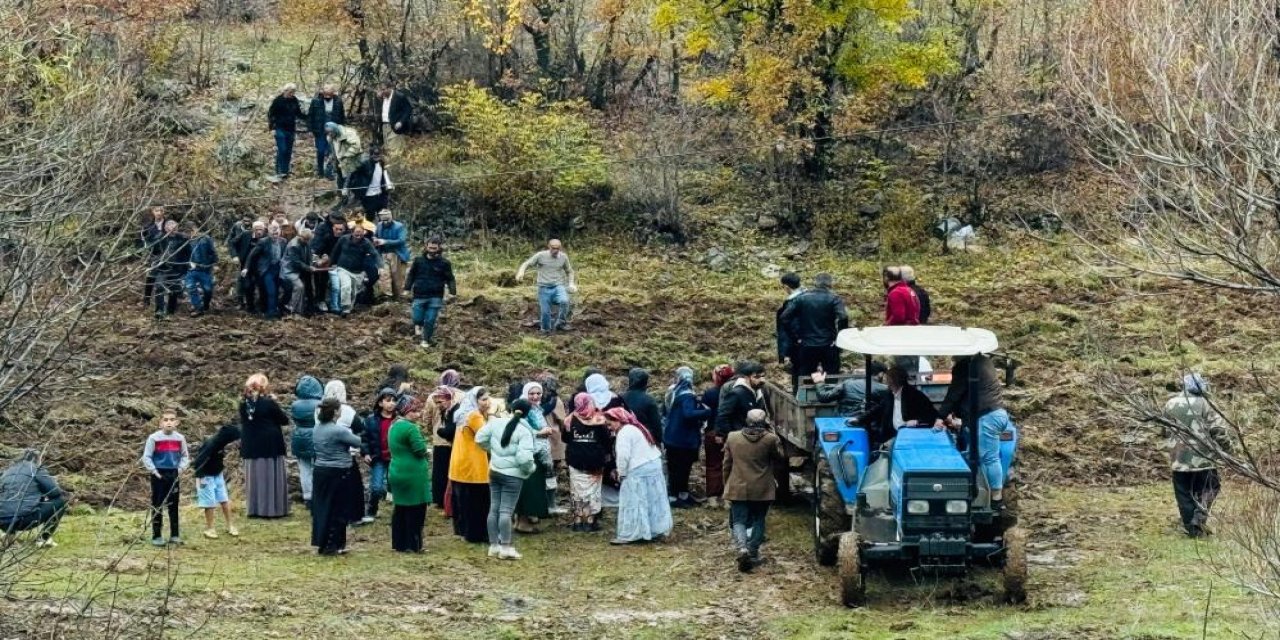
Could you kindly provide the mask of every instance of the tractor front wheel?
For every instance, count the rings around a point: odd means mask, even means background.
[[[1005,602],[1009,604],[1023,604],[1026,600],[1027,562],[1026,551],[1026,531],[1018,526],[1004,532],[1005,557],[1003,570],[1004,592]]]
[[[839,540],[840,535],[851,530],[851,519],[847,514],[844,501],[839,492],[830,464],[820,448],[816,448],[814,453],[813,498],[813,531],[815,556],[818,563],[823,566],[836,565]]]
[[[838,551],[838,575],[840,583],[841,597],[842,604],[848,607],[857,607],[863,605],[865,601],[865,583],[860,554],[860,541],[857,533],[850,531],[839,536]]]

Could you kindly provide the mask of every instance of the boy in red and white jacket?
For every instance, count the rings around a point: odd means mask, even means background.
[[[163,412],[159,423],[160,429],[147,437],[141,462],[151,475],[151,494],[153,545],[162,547],[167,543],[161,535],[163,520],[161,506],[167,506],[170,523],[169,544],[182,544],[179,532],[179,497],[181,493],[178,477],[180,472],[186,469],[190,461],[187,444],[184,436],[176,431],[179,421],[175,410],[170,409]]]

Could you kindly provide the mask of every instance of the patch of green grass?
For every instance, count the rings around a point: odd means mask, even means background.
[[[60,548],[39,555],[27,580],[14,593],[20,599],[70,596],[104,603],[112,596],[120,608],[135,613],[155,609],[169,575],[175,580],[170,599],[178,629],[204,625],[202,633],[223,637],[310,637],[316,634],[376,634],[381,637],[558,637],[701,638],[715,636],[786,638],[992,638],[1015,632],[1043,633],[1047,638],[1198,638],[1208,585],[1215,589],[1208,624],[1210,638],[1258,629],[1250,597],[1217,577],[1202,559],[1206,545],[1178,536],[1171,525],[1172,498],[1164,485],[1119,490],[1059,488],[1026,505],[1024,523],[1032,534],[1030,605],[1010,608],[997,603],[997,572],[982,568],[963,580],[916,577],[897,569],[871,573],[868,607],[851,611],[837,605],[834,572],[813,565],[805,509],[774,509],[765,553],[772,561],[750,576],[734,571],[722,510],[679,511],[672,541],[657,545],[612,547],[605,534],[572,534],[560,524],[537,536],[518,536],[517,545],[526,558],[516,563],[486,559],[483,546],[465,544],[450,535],[448,521],[431,512],[424,555],[404,555],[391,552],[386,520],[353,531],[351,556],[319,559],[308,545],[309,523],[301,512],[281,521],[243,521],[241,539],[204,540],[195,509],[183,509],[187,545],[157,551],[141,541],[147,536],[144,514],[127,512],[68,517],[59,533]]]

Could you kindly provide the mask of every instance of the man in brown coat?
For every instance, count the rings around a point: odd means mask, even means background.
[[[772,433],[765,411],[755,408],[747,413],[745,428],[729,434],[725,442],[723,470],[725,481],[724,499],[731,501],[730,521],[733,538],[738,549],[737,566],[740,571],[749,572],[761,563],[759,548],[764,538],[766,517],[776,494],[777,483],[773,465],[785,463],[777,434]]]

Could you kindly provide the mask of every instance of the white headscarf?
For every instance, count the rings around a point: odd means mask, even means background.
[[[325,384],[323,397],[328,398],[333,397],[343,404],[347,404],[347,392],[344,381],[334,379],[329,381]]]
[[[347,402],[347,392],[344,381],[335,379],[329,381],[325,384],[323,398],[335,398],[342,404],[337,418],[335,422],[340,426],[350,429],[356,416],[355,411]],[[319,406],[316,406],[315,421],[319,425]]]
[[[521,399],[528,401],[532,404],[531,412],[525,421],[537,432],[546,426],[546,421],[544,413],[541,408],[541,401],[535,403],[528,397],[532,390],[536,390],[542,393],[544,390],[541,384],[534,381],[526,383],[523,387],[521,395]]]
[[[602,410],[607,406],[613,397],[613,394],[609,387],[607,379],[601,374],[594,374],[586,378],[584,385],[586,391],[590,396],[597,409]]]
[[[479,392],[484,388],[477,386],[468,391],[460,402],[454,417],[455,426],[460,427],[466,423],[471,413],[478,411],[478,402]]]

